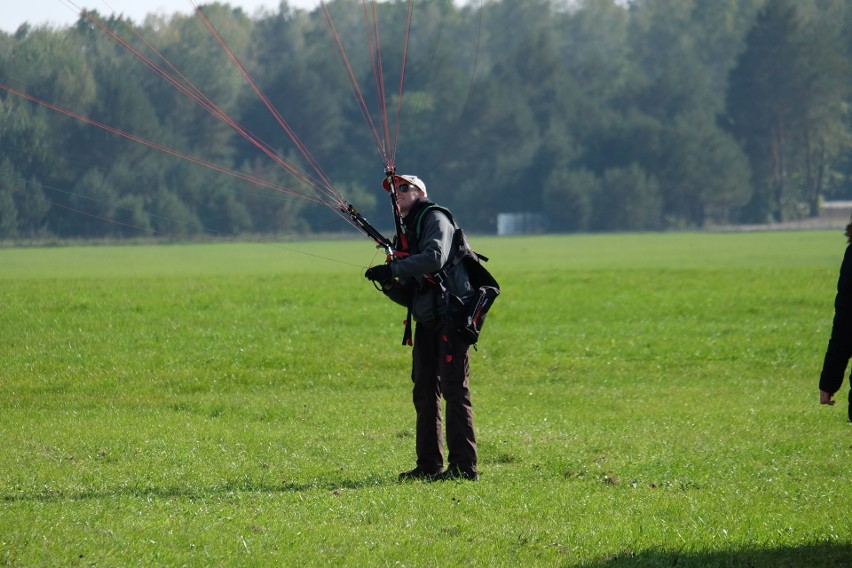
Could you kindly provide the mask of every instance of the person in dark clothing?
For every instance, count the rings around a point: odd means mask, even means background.
[[[392,300],[409,308],[411,316],[415,323],[412,356],[413,401],[416,413],[416,467],[399,475],[400,480],[478,479],[477,456],[469,382],[469,345],[459,338],[444,291],[429,278],[445,266],[453,253],[454,223],[446,211],[428,200],[425,183],[415,175],[396,176],[397,199],[410,255],[368,269],[364,276],[381,285],[382,291]],[[447,275],[443,283],[447,292],[465,302],[474,292],[464,266],[458,263]],[[448,468],[444,471],[444,458],[442,424],[442,396],[446,403],[446,435]]]
[[[820,404],[835,405],[834,395],[840,389],[849,360],[852,355],[852,222],[846,226],[847,247],[841,265],[834,305],[835,309],[831,334],[828,344],[819,383],[820,397]],[[852,422],[852,379],[850,379],[848,418]]]

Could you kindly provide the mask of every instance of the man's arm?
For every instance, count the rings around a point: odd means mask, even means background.
[[[398,259],[390,263],[393,275],[400,278],[406,278],[436,273],[446,264],[450,256],[455,228],[446,215],[439,211],[430,211],[424,220],[422,234],[420,240],[420,252],[410,256]]]
[[[819,382],[821,404],[832,404],[831,398],[839,389],[842,383],[852,351],[852,245],[848,245],[841,264],[835,300],[835,312],[833,320],[831,334],[826,351]]]

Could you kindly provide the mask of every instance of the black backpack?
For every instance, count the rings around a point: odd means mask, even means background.
[[[437,210],[446,215],[455,228],[451,253],[448,262],[438,271],[427,279],[439,286],[448,305],[448,313],[456,322],[456,329],[461,339],[469,345],[475,345],[485,324],[486,316],[500,292],[500,285],[483,264],[488,258],[475,252],[470,245],[464,232],[456,223],[449,210],[433,204],[423,209],[418,216],[416,224],[416,236],[419,241],[422,221],[428,211]],[[449,273],[460,264],[464,265],[474,292],[473,297],[464,303],[458,296],[449,293],[444,283]]]

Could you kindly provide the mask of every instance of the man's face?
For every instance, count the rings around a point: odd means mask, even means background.
[[[400,211],[404,216],[410,209],[416,200],[424,194],[416,186],[406,183],[401,183],[397,188],[396,196]]]

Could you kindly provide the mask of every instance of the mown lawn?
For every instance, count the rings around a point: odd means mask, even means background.
[[[504,287],[473,361],[473,389],[482,476],[479,483],[397,483],[397,473],[413,465],[413,411],[410,401],[409,350],[399,345],[404,311],[384,299],[361,277],[365,266],[382,261],[366,241],[20,249],[0,249],[0,438],[0,565],[247,565],[852,566],[852,427],[845,419],[845,388],[834,408],[818,406],[817,380],[831,322],[834,288],[845,241],[836,231],[780,233],[616,235],[472,239]]]

